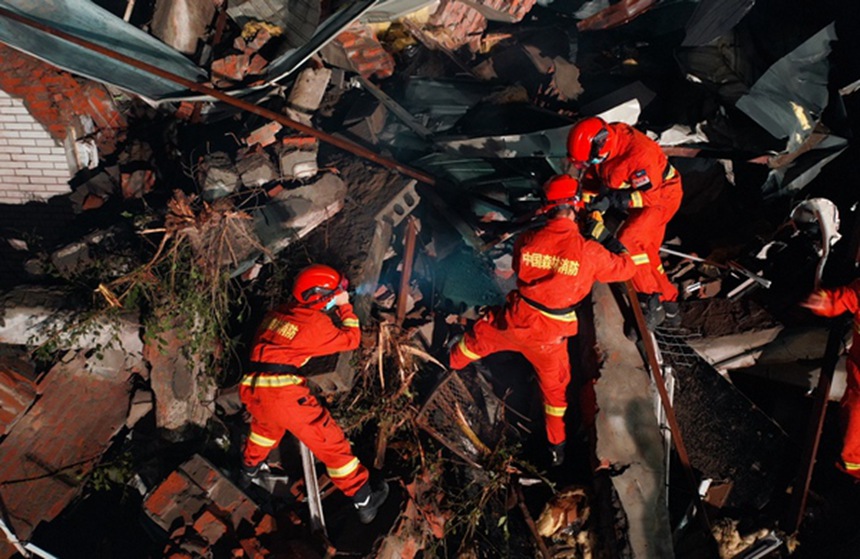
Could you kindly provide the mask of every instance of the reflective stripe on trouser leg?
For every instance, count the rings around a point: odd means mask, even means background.
[[[509,333],[502,330],[496,324],[500,314],[505,312],[505,308],[496,308],[483,318],[477,321],[452,350],[450,354],[450,367],[455,370],[462,369],[472,362],[499,351],[512,350],[518,350],[516,342]]]
[[[525,357],[531,362],[535,369],[539,386],[543,397],[547,437],[549,443],[555,445],[566,440],[564,417],[567,407],[566,391],[570,378],[570,364],[567,349],[567,339],[558,342],[545,344],[537,344],[534,348],[523,351]]]
[[[277,428],[265,423],[252,419],[251,428],[249,435],[245,443],[243,454],[243,460],[246,465],[250,466],[254,466],[265,460],[273,448],[277,446],[282,435],[277,434]]]
[[[345,435],[327,410],[320,405],[316,399],[309,394],[299,399],[294,406],[290,406],[287,428],[310,449],[317,459],[324,463],[335,486],[348,496],[352,496],[368,481],[369,475],[367,470],[353,454],[350,444]]]

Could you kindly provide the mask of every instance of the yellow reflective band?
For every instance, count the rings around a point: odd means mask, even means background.
[[[648,264],[650,261],[647,253],[636,254],[631,256],[633,263],[637,265]]]
[[[244,375],[240,383],[244,386],[251,386],[257,388],[277,388],[286,386],[299,385],[305,382],[304,378],[296,375],[287,374],[283,375]]]
[[[627,182],[623,182],[616,188],[621,189],[627,189],[631,187],[631,184]]]
[[[345,465],[341,467],[337,468],[326,468],[328,473],[331,478],[342,478],[347,476],[353,473],[360,465],[358,458],[354,458]]]
[[[566,411],[567,407],[560,407],[552,406],[545,404],[544,406],[545,414],[550,416],[557,417],[563,417]]]
[[[298,326],[290,322],[282,320],[273,316],[265,326],[265,329],[273,332],[289,339],[293,339],[299,330]]]
[[[860,470],[860,464],[856,463],[844,462],[844,466],[846,470],[852,470],[850,471],[856,470]]]
[[[342,324],[347,327],[360,327],[360,324],[358,319],[352,318],[347,318],[342,321]]]
[[[460,350],[468,359],[472,360],[476,360],[481,359],[481,356],[473,352],[466,347],[465,342],[465,337],[459,341],[458,346]]]
[[[665,177],[664,176],[664,180],[668,180],[674,178],[676,175],[676,171],[674,167],[670,165],[669,170]]]
[[[591,232],[591,236],[596,239],[600,238],[606,230],[604,224],[597,222]]]
[[[266,448],[271,448],[276,444],[277,440],[267,438],[260,435],[252,431],[249,436],[249,441],[259,446]]]
[[[642,208],[644,204],[641,192],[635,191],[631,193],[631,208]]]
[[[657,266],[657,271],[660,273],[664,273],[664,269],[662,264],[661,264]]]

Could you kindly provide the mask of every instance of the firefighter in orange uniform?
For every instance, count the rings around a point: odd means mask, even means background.
[[[568,139],[568,152],[571,163],[584,172],[582,185],[587,189],[596,184],[600,188],[598,196],[585,207],[590,210],[603,212],[612,207],[627,211],[629,216],[617,234],[620,242],[630,250],[638,270],[632,280],[644,308],[649,327],[653,328],[665,322],[676,327],[680,321],[677,301],[678,292],[664,272],[659,251],[668,223],[680,207],[682,196],[681,177],[670,163],[658,144],[639,131],[624,123],[607,123],[596,117],[589,117],[580,121],[571,128]],[[591,234],[597,238],[606,233],[602,225],[597,225]]]
[[[389,493],[387,483],[377,490],[371,488],[368,471],[353,454],[349,442],[330,414],[311,393],[300,370],[311,358],[353,349],[359,346],[361,330],[346,290],[346,280],[334,269],[324,265],[314,264],[302,270],[296,277],[290,302],[274,309],[266,315],[255,336],[251,353],[250,371],[241,380],[240,397],[251,417],[250,433],[244,448],[241,484],[246,487],[257,473],[271,451],[288,431],[306,445],[325,465],[334,485],[353,500],[362,522],[370,523]],[[336,320],[327,312],[334,309]]]
[[[579,185],[577,180],[567,175],[560,175],[549,180],[544,187],[545,204],[542,211],[549,218],[544,227],[521,234],[514,246],[513,264],[517,277],[517,288],[509,293],[504,307],[494,309],[475,323],[473,327],[451,351],[450,366],[456,370],[464,368],[471,362],[498,351],[518,351],[528,359],[535,369],[544,404],[546,429],[552,465],[560,465],[564,458],[565,429],[563,417],[567,408],[566,390],[571,372],[566,338],[576,335],[578,330],[576,307],[590,292],[595,281],[611,282],[629,279],[635,271],[635,265],[621,244],[612,236],[606,244],[612,248],[612,252],[594,240],[583,238],[575,219],[575,207],[579,200]]]
[[[801,304],[819,316],[834,317],[850,311],[854,316],[852,344],[847,358],[847,386],[840,403],[844,436],[840,462],[836,467],[860,480],[860,279],[856,279],[848,285],[831,289],[822,289],[813,293]]]

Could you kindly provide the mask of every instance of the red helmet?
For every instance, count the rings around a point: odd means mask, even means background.
[[[543,186],[543,191],[545,200],[543,208],[543,211],[547,211],[553,208],[566,205],[571,206],[575,206],[580,200],[580,188],[579,181],[571,176],[566,174],[551,177]]]
[[[588,117],[577,122],[570,130],[567,143],[569,160],[578,168],[582,168],[602,162],[610,155],[615,143],[615,134],[605,121],[597,117]]]
[[[295,279],[291,294],[299,304],[313,308],[322,308],[335,296],[347,287],[347,280],[337,271],[329,266],[318,264],[312,264],[299,272]]]

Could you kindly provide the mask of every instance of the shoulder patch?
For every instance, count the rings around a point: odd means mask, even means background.
[[[631,184],[633,188],[642,188],[651,183],[650,179],[645,169],[641,169],[633,172],[631,176]]]

